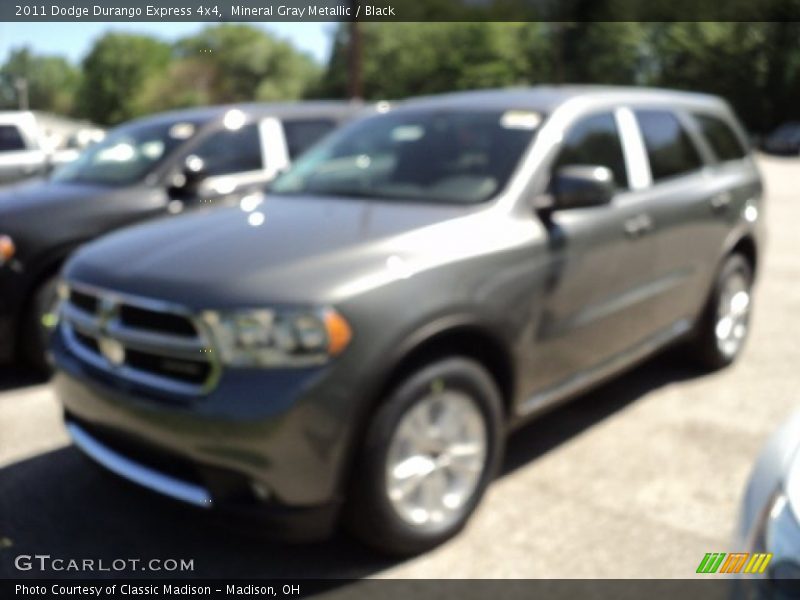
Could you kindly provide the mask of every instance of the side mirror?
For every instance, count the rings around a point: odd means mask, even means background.
[[[610,203],[616,190],[613,173],[609,168],[601,166],[575,165],[562,167],[558,169],[551,180],[549,192],[546,197],[537,199],[535,203],[537,208],[551,211],[602,206]]]
[[[197,195],[199,191],[200,185],[208,176],[202,159],[194,155],[190,155],[184,162],[181,168],[177,170],[170,179],[168,186],[170,194],[183,197],[189,197]]]

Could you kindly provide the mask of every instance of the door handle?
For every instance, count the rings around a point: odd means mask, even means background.
[[[646,214],[640,214],[625,221],[624,230],[627,235],[632,238],[638,238],[654,230],[654,224],[652,218]]]
[[[730,192],[722,192],[712,197],[710,201],[711,208],[716,212],[720,212],[727,209],[731,203],[732,199]]]

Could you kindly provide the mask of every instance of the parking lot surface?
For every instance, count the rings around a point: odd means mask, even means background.
[[[464,533],[441,548],[408,561],[395,561],[374,555],[342,535],[321,544],[291,546],[242,535],[98,471],[71,447],[61,424],[59,408],[47,384],[13,367],[0,370],[0,578],[40,574],[15,571],[13,560],[18,554],[47,554],[68,559],[162,558],[193,559],[195,577],[399,577],[422,578],[499,577],[596,578],[691,578],[705,552],[730,552],[741,492],[759,448],[771,432],[798,406],[800,366],[800,194],[800,159],[760,159],[768,190],[769,245],[761,263],[752,336],[739,364],[710,376],[685,365],[677,352],[657,358],[516,432],[509,443],[504,469]],[[46,573],[50,576],[76,576],[80,573]]]

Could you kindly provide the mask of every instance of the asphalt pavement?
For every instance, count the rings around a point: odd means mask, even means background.
[[[736,366],[708,376],[686,365],[675,352],[657,358],[516,432],[509,443],[504,468],[464,533],[443,547],[405,562],[379,557],[341,535],[323,543],[292,546],[247,536],[102,473],[70,446],[60,420],[60,411],[47,383],[15,367],[0,369],[0,578],[34,575],[14,569],[14,557],[23,554],[47,554],[68,559],[162,558],[193,559],[195,577],[265,577],[530,578],[690,578],[706,552],[734,552],[732,539],[741,493],[757,453],[769,434],[799,406],[800,357],[800,159],[760,159],[768,188],[769,244],[761,265],[752,335],[744,355]]]

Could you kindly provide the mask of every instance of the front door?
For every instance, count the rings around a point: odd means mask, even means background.
[[[610,204],[603,206],[555,211],[548,226],[552,265],[552,277],[546,293],[537,330],[528,382],[532,395],[530,410],[551,391],[582,382],[590,370],[598,369],[643,341],[652,330],[648,287],[655,251],[651,234],[653,223],[639,189],[632,189],[629,151],[627,159],[620,136],[619,117],[612,110],[581,117],[569,128],[550,170],[569,165],[594,165],[608,167],[614,174],[618,191]]]

